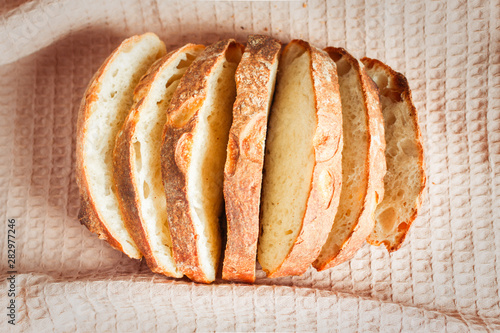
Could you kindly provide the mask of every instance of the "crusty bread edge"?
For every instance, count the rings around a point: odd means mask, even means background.
[[[80,210],[78,216],[80,223],[86,226],[92,233],[96,233],[100,239],[106,240],[112,247],[123,252],[132,258],[139,259],[142,257],[125,252],[122,246],[109,230],[105,221],[99,214],[96,209],[95,201],[90,192],[84,158],[85,137],[87,130],[88,120],[93,111],[93,105],[96,101],[101,88],[101,80],[103,76],[108,70],[113,61],[117,56],[121,52],[132,44],[136,42],[144,36],[152,33],[148,33],[143,35],[136,35],[129,38],[120,44],[120,45],[103,63],[91,80],[87,88],[79,110],[77,124],[76,161],[75,173],[80,195]]]
[[[377,204],[382,201],[384,193],[384,185],[383,180],[386,170],[385,153],[385,145],[384,124],[378,88],[365,71],[362,64],[355,58],[342,48],[337,48],[329,47],[325,49],[328,53],[339,52],[357,72],[358,74],[364,99],[366,101],[365,106],[367,116],[368,140],[368,156],[366,161],[365,170],[368,181],[362,209],[360,213],[356,224],[349,237],[345,240],[336,256],[327,260],[321,262],[315,261],[312,265],[319,271],[324,270],[335,266],[352,258],[363,244],[373,229],[374,225],[374,214]],[[377,135],[380,143],[378,143],[374,139]]]
[[[259,35],[248,36],[248,42],[242,59],[238,66],[235,76],[236,80],[237,94],[233,109],[233,121],[230,131],[224,175],[224,193],[227,222],[227,241],[224,256],[222,278],[226,280],[251,283],[255,281],[255,271],[257,244],[259,232],[259,212],[265,142],[269,107],[272,101],[268,99],[269,93],[267,86],[269,82],[275,80],[271,72],[271,66],[278,62],[281,45],[279,41],[271,37]],[[253,151],[261,147],[262,151]]]
[[[268,273],[268,277],[272,278],[293,275],[302,275],[317,257],[330,232],[338,208],[342,179],[342,160],[343,138],[341,104],[336,68],[335,64],[324,51],[320,50],[301,40],[293,40],[287,47],[293,43],[298,43],[311,55],[310,64],[311,76],[314,92],[314,102],[318,119],[313,141],[313,147],[316,161],[313,171],[310,190],[302,223],[302,227],[295,240],[292,247],[282,263],[273,271]],[[331,75],[331,82],[325,79],[325,74]],[[324,155],[329,156],[324,160],[319,161]],[[331,68],[326,67],[327,62],[331,64]]]
[[[373,245],[379,245],[384,244],[389,252],[397,251],[402,245],[406,237],[413,222],[417,217],[425,196],[425,192],[427,184],[427,178],[425,169],[425,160],[422,136],[419,121],[418,112],[413,102],[411,90],[408,81],[404,75],[395,71],[390,67],[379,60],[365,57],[360,60],[367,67],[381,67],[394,81],[394,83],[402,92],[403,99],[406,103],[411,113],[411,117],[413,120],[416,134],[419,160],[419,168],[421,172],[421,180],[420,184],[421,188],[417,198],[416,204],[413,208],[413,215],[405,222],[407,225],[403,234],[396,244],[392,245],[387,242],[379,242],[369,237],[367,238],[367,242]]]
[[[182,277],[181,273],[171,271],[164,268],[158,261],[153,252],[151,245],[150,237],[143,217],[140,197],[135,186],[135,171],[134,154],[132,141],[135,135],[136,127],[140,119],[142,107],[145,99],[156,79],[161,73],[162,69],[168,66],[180,56],[192,49],[203,47],[200,45],[189,44],[181,48],[171,52],[162,58],[156,61],[142,78],[136,87],[134,93],[134,103],[121,131],[117,135],[113,157],[114,183],[125,224],[130,233],[143,255],[149,267],[153,272],[172,277]]]
[[[191,160],[193,142],[192,141],[198,120],[198,112],[206,97],[208,89],[208,78],[220,61],[224,58],[229,47],[237,47],[244,48],[232,39],[217,42],[207,47],[203,53],[192,63],[183,77],[172,99],[167,112],[169,119],[163,130],[161,151],[162,165],[162,176],[166,193],[168,217],[172,238],[174,259],[180,271],[192,280],[197,282],[208,283],[212,282],[206,275],[202,269],[197,246],[197,237],[190,211],[189,199],[187,195],[187,184],[186,173]]]

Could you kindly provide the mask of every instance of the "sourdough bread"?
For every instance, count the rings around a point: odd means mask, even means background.
[[[160,151],[163,128],[166,122],[168,105],[181,78],[191,63],[205,48],[201,45],[189,44],[156,61],[136,87],[134,94],[134,104],[127,118],[121,131],[117,135],[114,153],[114,177],[118,199],[126,227],[139,248],[152,271],[173,277],[181,277],[182,273],[178,271],[172,256],[172,242],[167,219],[166,200],[161,174],[161,164]]]
[[[317,256],[330,231],[337,209],[341,186],[341,156],[343,147],[341,104],[335,64],[324,51],[314,48],[304,41],[294,40],[286,46],[281,57],[275,95],[270,114],[264,163],[261,206],[261,231],[258,248],[258,261],[269,277],[275,277],[303,274]]]
[[[230,39],[209,45],[191,65],[177,87],[167,112],[168,120],[164,128],[161,151],[163,180],[166,193],[168,220],[171,232],[174,258],[180,271],[194,281],[208,283],[215,279],[221,251],[221,239],[219,231],[219,217],[223,208],[223,175],[228,137],[232,119],[232,108],[236,93],[234,74],[242,54],[242,46]]]
[[[227,222],[227,240],[223,265],[222,278],[228,280],[254,283],[257,245],[259,230],[259,213],[265,140],[267,131],[268,114],[273,94],[278,65],[278,58],[281,47],[280,42],[270,37],[255,35],[249,37],[244,53],[236,71],[236,82],[237,94],[233,109],[233,122],[230,131],[224,175],[224,193]]]
[[[342,104],[343,120],[344,146],[342,161],[342,188],[339,207],[332,230],[318,257],[313,265],[318,270],[323,270],[337,265],[353,257],[356,252],[363,244],[374,228],[374,214],[377,204],[382,200],[384,192],[383,179],[386,169],[384,153],[385,144],[383,120],[377,87],[368,76],[360,62],[343,49],[339,48],[327,48],[326,50],[337,65]]]
[[[165,46],[154,33],[147,33],[142,35],[132,37],[124,41],[106,60],[94,76],[89,85],[82,101],[78,117],[76,151],[76,178],[80,189],[81,207],[79,214],[80,222],[102,239],[107,240],[110,245],[133,258],[142,258],[141,252],[125,227],[120,211],[117,198],[113,184],[113,152],[116,136],[123,124],[133,102],[133,91],[140,79],[153,62],[165,54]]]
[[[413,103],[410,89],[406,78],[400,73],[393,71],[390,67],[375,59],[363,58],[362,60],[368,74],[379,87],[385,126],[387,173],[384,179],[385,192],[383,201],[379,205],[375,213],[375,227],[367,240],[370,244],[377,245],[384,244],[389,251],[394,251],[400,248],[407,234],[412,223],[416,218],[422,203],[426,182],[423,147],[419,125],[417,111]]]

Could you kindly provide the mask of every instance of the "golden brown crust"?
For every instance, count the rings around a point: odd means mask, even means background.
[[[272,75],[272,65],[277,64],[281,45],[279,41],[267,36],[254,35],[249,36],[247,46],[236,72],[237,97],[233,109],[233,121],[230,132],[224,176],[224,192],[227,220],[227,242],[225,252],[222,275],[222,279],[250,283],[255,281],[255,268],[257,244],[259,229],[259,212],[264,149],[267,127],[268,111],[270,103],[268,87],[270,81],[276,80]]]
[[[317,126],[313,141],[313,145],[316,161],[313,171],[311,187],[301,229],[290,251],[280,266],[274,272],[268,272],[268,277],[277,277],[303,274],[317,257],[330,232],[338,208],[342,179],[342,157],[343,139],[341,104],[337,73],[335,64],[325,52],[309,45],[308,43],[300,40],[294,40],[287,47],[293,43],[299,45],[310,53],[311,61],[310,66],[314,92],[314,96],[317,118]]]
[[[169,119],[163,131],[161,152],[162,164],[162,174],[167,200],[168,220],[171,232],[174,258],[179,269],[192,280],[197,282],[210,283],[211,281],[202,270],[197,246],[196,235],[192,218],[189,199],[187,195],[187,180],[185,172],[191,161],[192,137],[198,122],[198,110],[206,98],[208,89],[207,85],[209,77],[218,64],[229,52],[231,48],[243,48],[233,40],[229,39],[212,44],[191,64],[181,81],[174,94],[167,112]],[[178,148],[181,143],[182,148]]]
[[[420,183],[420,189],[415,206],[412,208],[413,212],[410,218],[404,222],[403,228],[398,228],[398,233],[401,232],[400,236],[395,243],[385,242],[380,242],[370,237],[366,238],[369,244],[376,245],[384,244],[390,253],[399,249],[403,243],[413,222],[416,218],[423,201],[427,179],[426,180],[424,153],[422,137],[419,122],[418,113],[413,102],[410,88],[406,77],[402,74],[395,71],[387,65],[378,60],[365,57],[360,60],[367,68],[375,68],[384,71],[388,77],[392,78],[392,85],[396,93],[400,95],[410,111],[415,131],[417,148],[419,161],[419,168],[421,172]]]
[[[107,241],[111,246],[120,251],[124,252],[122,245],[116,240],[108,229],[105,222],[96,209],[95,199],[90,191],[87,172],[84,157],[84,149],[85,139],[87,131],[88,121],[94,110],[93,104],[97,101],[98,95],[100,91],[103,77],[119,53],[121,53],[146,35],[134,36],[124,41],[104,62],[99,69],[94,75],[87,88],[81,103],[78,116],[77,127],[76,160],[76,180],[80,190],[80,195],[81,207],[78,215],[80,222],[88,228],[92,232],[97,234],[99,238]],[[136,256],[126,253],[126,254],[139,260],[141,256]]]
[[[326,260],[316,261],[312,265],[319,271],[333,267],[343,262],[352,258],[357,251],[363,244],[373,229],[374,225],[374,212],[378,203],[382,201],[384,193],[383,179],[386,171],[385,154],[385,140],[382,114],[378,88],[366,73],[359,61],[342,48],[337,48],[329,47],[325,49],[332,59],[336,59],[345,58],[353,68],[357,71],[366,106],[367,117],[368,148],[365,168],[366,176],[368,180],[364,198],[362,198],[363,202],[363,207],[358,217],[357,222],[350,234],[341,246],[340,251],[333,257]]]
[[[114,180],[121,211],[127,228],[143,255],[148,265],[153,272],[173,277],[182,277],[180,273],[176,274],[162,266],[153,253],[151,237],[146,226],[146,222],[143,217],[141,201],[140,196],[135,185],[136,181],[135,173],[135,159],[133,143],[137,124],[140,120],[142,107],[145,99],[152,88],[153,83],[162,73],[163,69],[167,67],[181,55],[192,50],[200,50],[204,46],[189,44],[179,49],[171,52],[154,63],[148,71],[141,79],[134,91],[134,103],[121,131],[117,137],[113,156]]]

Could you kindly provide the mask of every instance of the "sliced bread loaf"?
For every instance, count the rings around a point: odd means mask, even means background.
[[[116,135],[121,128],[128,114],[133,102],[133,92],[136,85],[154,61],[163,56],[166,52],[164,43],[153,33],[147,33],[140,36],[135,36],[126,40],[108,57],[94,76],[87,89],[80,108],[77,127],[76,160],[76,178],[80,189],[81,207],[79,214],[80,221],[91,231],[97,234],[99,238],[107,240],[110,245],[133,258],[141,258],[142,254],[126,228],[119,209],[118,201],[113,183],[113,152]]]
[[[261,233],[258,246],[258,261],[269,277],[275,277],[303,274],[317,256],[330,231],[337,209],[341,189],[342,123],[341,104],[335,64],[324,51],[318,49],[301,40],[294,40],[286,46],[281,57],[275,95],[270,115],[265,153],[261,206]]]
[[[378,245],[384,244],[389,251],[394,251],[400,248],[407,234],[412,223],[415,219],[422,203],[426,182],[423,147],[419,125],[417,111],[413,103],[410,89],[406,78],[400,73],[393,71],[390,67],[375,59],[363,58],[362,60],[368,74],[379,87],[385,126],[387,173],[384,179],[385,192],[383,201],[379,205],[375,213],[375,228],[367,239],[370,244]]]
[[[224,193],[227,222],[227,240],[223,264],[222,279],[246,282],[254,282],[257,245],[259,230],[259,214],[264,148],[267,130],[268,113],[274,90],[275,80],[278,67],[278,58],[281,47],[280,42],[270,37],[256,35],[249,36],[245,51],[236,71],[236,82],[237,94],[235,103],[233,107],[233,122],[230,131],[224,175]]]
[[[353,257],[356,252],[363,244],[374,228],[374,214],[377,204],[382,200],[384,192],[383,179],[386,169],[384,153],[385,145],[383,120],[377,87],[368,76],[360,62],[343,49],[339,48],[327,48],[326,50],[337,65],[342,104],[343,120],[344,146],[342,161],[342,189],[338,211],[331,231],[318,257],[313,265],[318,270],[323,270],[337,265]]]
[[[161,151],[163,180],[166,193],[168,220],[171,232],[174,258],[180,271],[194,281],[208,283],[215,279],[221,251],[221,239],[219,231],[219,217],[223,208],[223,175],[228,139],[232,118],[232,108],[236,93],[234,74],[241,57],[243,47],[232,40],[224,40],[208,46],[191,65],[179,83],[167,112],[168,120],[164,128]]]
[[[174,277],[181,277],[182,273],[178,271],[172,256],[172,243],[167,218],[165,193],[161,176],[161,166],[160,151],[162,136],[162,131],[167,119],[167,109],[173,94],[181,78],[191,63],[203,50],[205,46],[189,44],[159,59],[141,79],[134,92],[134,104],[128,116],[122,129],[117,136],[114,152],[114,178],[116,186],[116,190],[125,224],[129,232],[142,253],[149,267],[154,272]]]

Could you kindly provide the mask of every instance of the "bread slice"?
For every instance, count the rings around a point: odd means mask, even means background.
[[[278,68],[278,59],[281,46],[279,41],[270,37],[258,35],[249,36],[245,50],[236,72],[236,80],[237,94],[235,103],[233,107],[233,122],[230,131],[224,175],[224,193],[227,222],[227,240],[223,263],[222,278],[228,280],[254,283],[257,245],[259,230],[259,214],[263,161],[269,109],[273,95],[276,76]]]
[[[120,211],[113,183],[112,157],[116,136],[123,124],[133,102],[133,91],[138,82],[154,61],[166,54],[165,44],[154,33],[147,33],[139,36],[134,36],[126,40],[108,57],[92,79],[87,89],[80,108],[77,127],[76,160],[76,178],[80,189],[81,207],[79,214],[80,221],[91,231],[97,234],[99,238],[107,240],[110,245],[133,258],[142,258],[141,252],[125,227]]]
[[[384,179],[385,192],[383,201],[379,204],[375,213],[375,227],[367,240],[370,244],[377,245],[384,244],[389,251],[395,251],[400,248],[407,234],[412,223],[416,218],[422,203],[426,182],[423,147],[417,111],[413,103],[410,89],[406,78],[400,73],[396,72],[383,63],[374,59],[364,58],[360,60],[365,64],[366,71],[379,87],[385,126],[387,173]]]
[[[158,273],[173,277],[182,277],[182,273],[178,271],[172,256],[172,243],[167,218],[165,193],[161,176],[161,164],[160,151],[162,136],[162,131],[167,119],[167,108],[175,90],[181,78],[195,58],[203,51],[204,46],[189,44],[170,53],[156,62],[152,66],[136,87],[134,94],[134,104],[127,118],[121,131],[117,135],[114,153],[114,177],[118,199],[126,227],[139,248],[152,271]]]
[[[331,229],[337,209],[341,186],[341,155],[343,146],[341,104],[335,64],[324,51],[318,49],[301,40],[294,40],[286,46],[281,57],[275,95],[270,115],[264,165],[261,206],[261,232],[258,248],[258,261],[269,277],[275,277],[303,274],[317,256]]]
[[[384,153],[385,145],[383,120],[377,87],[366,73],[361,63],[342,48],[327,48],[326,50],[337,65],[342,103],[344,139],[344,146],[342,162],[343,178],[339,208],[331,232],[318,257],[313,265],[318,270],[323,270],[337,265],[353,257],[355,253],[363,244],[374,228],[374,214],[377,204],[382,200],[384,192],[383,179],[386,169]]]
[[[168,119],[163,132],[163,141],[161,149],[162,172],[167,201],[168,220],[171,232],[174,258],[180,271],[194,281],[208,283],[215,279],[221,251],[221,239],[219,231],[219,219],[223,206],[223,175],[228,137],[232,119],[232,108],[236,93],[234,74],[241,57],[243,47],[231,39],[212,44],[191,64],[176,90],[167,112]]]

